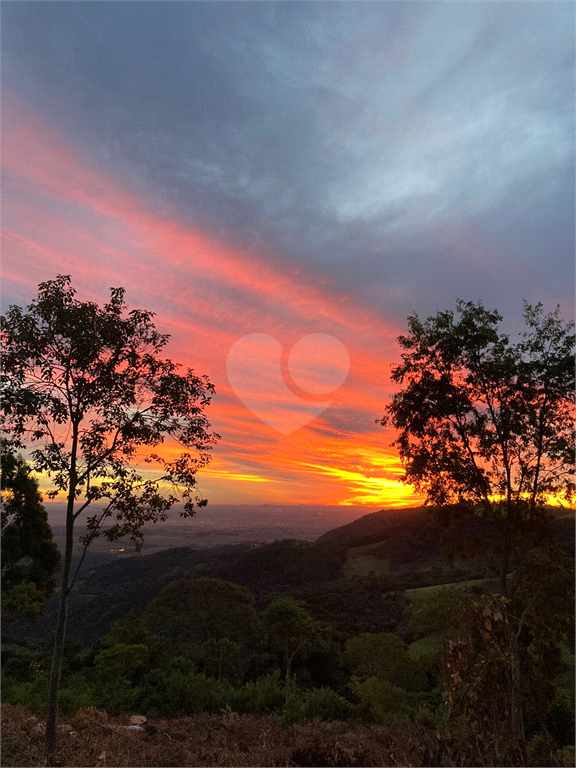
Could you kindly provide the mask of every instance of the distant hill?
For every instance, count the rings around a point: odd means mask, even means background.
[[[246,586],[254,596],[259,610],[278,595],[290,594],[305,601],[312,613],[335,624],[342,632],[352,634],[364,631],[401,631],[403,590],[473,579],[491,578],[497,574],[495,563],[488,558],[482,563],[460,561],[452,568],[441,559],[444,542],[470,534],[485,538],[495,535],[488,524],[477,518],[466,519],[447,536],[425,508],[417,508],[374,512],[325,533],[314,542],[288,539],[257,545],[247,543],[209,548],[177,547],[153,553],[128,556],[84,572],[72,595],[69,612],[69,636],[90,645],[107,632],[112,622],[131,610],[139,614],[164,586],[174,580],[203,577],[224,579]],[[4,629],[5,640],[36,643],[52,630],[55,622],[56,600],[52,598],[43,617],[35,626],[22,619],[13,619]],[[574,513],[556,512],[553,525],[563,546],[569,551],[574,551]]]
[[[484,540],[497,540],[498,534],[494,525],[477,516],[469,516],[444,530],[425,507],[412,508],[381,510],[361,517],[347,524],[328,531],[317,539],[316,544],[369,550],[372,559],[388,559],[389,571],[419,571],[436,568],[442,563],[443,548],[465,538],[476,538]],[[559,544],[569,552],[574,553],[575,531],[575,516],[572,510],[550,508],[552,530]]]
[[[383,510],[369,514],[347,524],[331,530],[319,537],[317,544],[325,546],[338,546],[347,548],[369,548],[370,556],[376,560],[385,558],[388,562],[390,571],[425,570],[441,566],[441,545],[442,529],[424,507]]]

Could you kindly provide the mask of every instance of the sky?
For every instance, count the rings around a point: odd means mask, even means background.
[[[172,335],[166,354],[212,379],[217,391],[207,414],[222,439],[198,482],[203,495],[214,503],[365,505],[369,507],[412,506],[421,499],[402,483],[393,430],[375,424],[394,390],[389,373],[400,358],[397,340],[412,313],[424,317],[455,306],[456,299],[477,301],[504,314],[504,329],[515,334],[522,326],[522,300],[560,307],[566,319],[574,314],[574,8],[572,2],[216,2],[18,2],[2,5],[2,306],[30,301],[41,281],[69,273],[81,299],[105,302],[111,286],[124,286],[128,305],[155,311],[157,328]]]

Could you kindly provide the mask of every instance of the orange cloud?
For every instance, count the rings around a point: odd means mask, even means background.
[[[374,425],[374,419],[382,414],[386,395],[390,393],[390,363],[397,355],[395,337],[402,331],[342,294],[330,289],[326,278],[295,264],[286,265],[226,244],[197,228],[159,215],[148,201],[126,190],[122,179],[100,169],[61,133],[47,126],[22,100],[6,91],[4,101],[3,163],[8,170],[9,188],[4,213],[4,279],[34,292],[38,282],[60,273],[70,273],[82,296],[101,302],[110,285],[125,285],[129,303],[156,310],[158,327],[172,334],[169,356],[210,375],[218,390],[210,411],[210,419],[223,438],[210,468],[202,473],[202,485],[220,501],[234,501],[234,489],[250,488],[251,499],[281,503],[365,504],[375,506],[409,506],[416,501],[409,488],[399,482],[399,462],[389,448],[389,434]],[[281,436],[244,407],[229,386],[225,368],[227,353],[238,337],[251,332],[267,333],[277,338],[286,350],[308,333],[331,333],[344,344],[350,355],[350,373],[344,385],[330,396],[330,410],[289,436]],[[269,398],[271,407],[280,411],[290,403],[280,396]],[[175,448],[165,445],[166,456]]]

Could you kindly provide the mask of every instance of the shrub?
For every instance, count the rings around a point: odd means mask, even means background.
[[[367,679],[373,677],[381,678],[405,690],[414,691],[424,691],[427,686],[427,676],[424,664],[411,658],[409,654],[407,644],[394,634],[386,633],[363,633],[346,641],[343,662],[355,675]]]
[[[79,672],[72,675],[68,676],[60,690],[59,699],[59,708],[63,714],[70,714],[75,712],[80,709],[90,707],[94,704],[96,697],[94,689],[88,680],[84,672]]]
[[[359,701],[360,714],[366,719],[380,725],[388,725],[397,720],[402,719],[408,715],[410,710],[408,705],[406,692],[384,679],[373,677],[361,681],[358,677],[354,677],[348,685]]]
[[[156,669],[146,675],[142,682],[140,709],[148,714],[172,717],[207,711],[216,712],[230,704],[233,698],[234,690],[228,681],[219,682],[200,673],[195,673],[193,663],[180,657],[175,657],[165,669]]]
[[[558,765],[567,767],[570,766],[574,766],[576,763],[576,751],[574,746],[567,746],[557,751],[555,756],[558,763]]]
[[[324,687],[303,691],[297,690],[292,692],[283,709],[283,719],[285,723],[307,722],[314,719],[327,720],[345,720],[351,717],[354,712],[354,706],[344,698],[328,687]]]
[[[88,703],[107,709],[115,714],[133,709],[136,705],[141,695],[141,691],[137,684],[149,661],[149,649],[143,644],[126,645],[120,644],[101,651],[96,656],[92,678],[94,683],[94,699]]]
[[[2,646],[1,661],[3,674],[10,678],[19,681],[30,681],[34,680],[38,672],[42,667],[41,660],[41,656],[38,652],[22,646],[6,644]]]
[[[280,681],[280,672],[276,670],[271,673],[258,677],[256,681],[250,681],[241,687],[234,690],[230,706],[237,712],[243,714],[259,714],[274,711],[280,708],[284,701],[284,693]]]
[[[48,681],[47,674],[39,674],[33,681],[19,681],[14,678],[2,674],[2,699],[3,703],[15,705],[22,705],[34,712],[46,714],[47,709],[48,699]]]

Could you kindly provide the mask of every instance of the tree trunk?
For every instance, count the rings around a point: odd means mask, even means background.
[[[508,557],[505,556],[502,561],[501,565],[500,574],[500,591],[503,597],[507,597],[507,581],[508,561]]]
[[[66,632],[69,594],[70,592],[69,581],[74,540],[74,508],[76,493],[77,475],[76,460],[78,441],[78,426],[76,421],[73,426],[69,476],[70,480],[67,503],[65,552],[64,557],[60,599],[54,644],[49,690],[49,697],[46,726],[46,747],[47,765],[54,766],[54,760],[56,744],[56,726],[58,710],[58,698],[63,654]]]
[[[48,765],[53,765],[56,742],[56,725],[58,705],[58,698],[67,619],[69,591],[69,580],[73,547],[73,539],[74,519],[70,512],[67,516],[65,549],[59,606],[50,679],[49,698],[46,727],[46,749]]]
[[[511,533],[509,520],[506,524],[506,529],[504,537],[504,545],[502,557],[500,565],[500,591],[504,598],[508,598],[508,589],[507,576],[510,564],[511,548]]]
[[[516,633],[510,627],[510,652],[511,670],[510,693],[510,731],[514,742],[523,753],[525,747],[524,713],[523,709],[521,689],[520,651]]]
[[[286,668],[285,691],[285,702],[287,702],[289,697],[290,692],[291,680],[291,667],[294,654],[287,653],[286,658]]]

